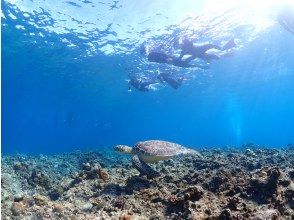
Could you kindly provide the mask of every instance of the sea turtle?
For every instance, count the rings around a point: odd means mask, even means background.
[[[150,140],[146,141],[137,142],[133,147],[131,147],[124,145],[118,145],[114,147],[114,150],[119,152],[133,155],[132,160],[133,165],[140,173],[149,177],[156,177],[160,175],[157,171],[153,170],[147,163],[154,163],[161,160],[165,160],[178,155],[185,154],[193,153],[197,153],[195,150],[189,149],[175,143],[159,140]]]

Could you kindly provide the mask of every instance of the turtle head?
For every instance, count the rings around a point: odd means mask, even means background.
[[[132,148],[128,146],[124,145],[116,145],[114,148],[114,150],[120,153],[131,154],[132,152]]]

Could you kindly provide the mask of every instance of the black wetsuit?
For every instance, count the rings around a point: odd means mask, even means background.
[[[196,67],[204,69],[207,69],[207,67],[199,65],[197,65],[189,64],[189,61],[185,60],[183,60],[174,56],[169,55],[159,52],[150,52],[147,56],[148,61],[151,62],[162,63],[169,64],[180,67],[191,68]]]
[[[222,47],[212,44],[207,44],[199,46],[194,46],[193,42],[189,40],[185,40],[182,46],[182,50],[179,59],[182,60],[183,56],[188,55],[192,55],[188,58],[184,60],[187,62],[191,62],[189,61],[196,59],[194,58],[199,58],[205,60],[205,61],[209,61],[213,59],[218,59],[221,57],[219,56],[214,54],[210,54],[206,53],[208,50],[212,49],[216,49],[220,51],[222,51],[230,49],[236,46],[234,39],[229,40],[224,47]]]

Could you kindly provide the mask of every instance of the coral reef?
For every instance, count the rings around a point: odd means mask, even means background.
[[[118,219],[122,220],[143,219],[266,219],[294,219],[294,151],[292,146],[284,149],[267,149],[251,144],[244,146],[244,150],[228,149],[199,149],[202,157],[190,155],[156,163],[151,166],[162,174],[154,179],[149,179],[145,176],[140,176],[137,170],[132,167],[130,158],[118,155],[108,149],[102,149],[98,152],[79,152],[50,156],[7,155],[2,157],[2,172],[1,176],[2,186],[2,219],[6,220],[11,219]]]

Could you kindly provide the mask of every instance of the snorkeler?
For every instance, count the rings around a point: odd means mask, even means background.
[[[294,10],[290,7],[283,7],[279,12],[277,16],[277,19],[280,24],[284,29],[293,34],[294,34]]]
[[[190,68],[194,68],[197,67],[203,69],[208,69],[208,67],[206,66],[194,64],[190,64],[189,61],[183,60],[175,56],[166,54],[161,52],[153,51],[148,52],[145,46],[144,46],[142,47],[141,48],[141,53],[142,55],[146,55],[149,62],[153,62],[160,63],[168,64],[180,67]]]
[[[199,46],[195,46],[191,40],[185,39],[180,43],[181,51],[182,49],[179,59],[181,60],[185,55],[189,55],[191,56],[186,59],[183,61],[188,62],[188,63],[196,58],[199,58],[208,62],[214,59],[219,59],[222,57],[219,55],[208,53],[206,52],[211,49],[215,49],[221,51],[225,51],[231,49],[236,46],[234,39],[232,39],[229,41],[222,47],[212,44],[207,44]]]

